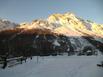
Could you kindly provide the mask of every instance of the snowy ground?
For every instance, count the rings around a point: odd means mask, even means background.
[[[37,64],[36,57],[33,58],[33,60],[28,59],[28,61],[26,63],[20,64],[16,66],[9,68],[3,69],[5,70],[1,69],[0,70],[0,77],[103,77],[103,68],[99,67],[96,66],[96,64],[100,62],[102,60],[103,60],[102,56],[48,56],[50,57],[39,58],[39,62]]]

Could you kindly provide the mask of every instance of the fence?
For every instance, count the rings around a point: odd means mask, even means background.
[[[27,62],[26,61],[27,57],[19,56],[21,57],[8,58],[8,59],[4,57],[1,57],[0,55],[0,67],[4,69],[7,67],[11,67],[18,64],[22,64],[23,61]]]

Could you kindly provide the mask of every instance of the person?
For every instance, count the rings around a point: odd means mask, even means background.
[[[3,67],[1,68],[5,69],[7,66],[7,55],[6,55],[4,56],[3,57]]]
[[[30,56],[31,61],[32,60],[32,56]]]
[[[23,57],[23,58],[26,64],[26,61],[27,57]]]
[[[23,58],[22,59],[21,57],[20,62],[22,65]]]

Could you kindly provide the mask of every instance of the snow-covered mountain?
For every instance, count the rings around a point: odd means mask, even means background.
[[[78,43],[76,42],[75,41],[76,38],[77,39],[80,41],[81,45],[81,47],[87,46],[89,45],[93,47],[94,49],[95,47],[93,46],[95,46],[92,42],[92,45],[90,41],[91,39],[89,39],[89,41],[83,37],[93,37],[91,38],[100,42],[103,43],[103,38],[102,40],[103,36],[103,26],[102,24],[98,24],[89,20],[84,20],[81,18],[76,16],[75,14],[71,13],[67,13],[63,14],[54,14],[49,16],[48,19],[47,19],[50,24],[60,25],[55,27],[57,28],[53,30],[57,33],[59,33],[70,37],[72,36],[74,37],[72,38],[71,37],[70,40],[72,39],[72,41],[70,42],[74,41],[74,46],[75,45]],[[74,40],[73,39],[74,38],[75,39]]]
[[[98,24],[97,24],[93,22],[86,21],[76,16],[72,13],[67,13],[63,14],[54,14],[49,16],[48,18],[48,22],[52,24],[59,24],[59,25],[56,30],[59,28],[59,31],[57,31],[61,33],[60,30],[60,28],[64,28],[68,29],[68,32],[71,31],[75,31],[72,33],[76,33],[76,36],[77,35],[88,36],[88,35],[92,36],[96,37],[94,36],[98,36],[102,37],[103,32],[102,27],[103,29],[102,25]],[[68,35],[69,37],[70,33],[65,33],[65,35]],[[71,36],[75,36],[75,34],[73,35]],[[65,30],[63,33],[64,34]]]
[[[6,37],[11,41],[12,39],[13,48],[16,49],[15,47],[14,47],[16,43],[19,47],[20,45],[25,46],[32,45],[33,48],[39,48],[40,52],[42,50],[46,51],[50,50],[54,51],[57,50],[61,52],[61,51],[66,52],[72,51],[73,52],[79,51],[80,52],[84,50],[85,50],[86,46],[89,50],[90,49],[93,51],[98,51],[98,50],[102,51],[103,45],[103,25],[92,22],[89,20],[83,20],[83,19],[78,17],[72,13],[67,13],[63,14],[53,14],[48,17],[47,20],[40,19],[34,20],[30,23],[27,22],[19,24],[19,25],[6,20],[0,20],[0,37],[2,37],[1,41],[3,44],[6,39],[5,38]],[[2,35],[3,33],[5,37],[3,38]]]
[[[0,31],[9,29],[13,29],[16,28],[19,24],[14,23],[9,21],[10,20],[4,19],[0,19]]]

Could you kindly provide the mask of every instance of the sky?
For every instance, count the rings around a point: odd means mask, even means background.
[[[75,14],[77,16],[82,18],[86,20],[88,19],[94,21],[98,23],[103,24],[103,0],[0,0],[0,18],[11,20],[11,21],[19,23],[24,22],[29,22],[35,19],[39,19],[42,18],[46,19],[49,15],[56,13],[62,13],[71,12]]]

